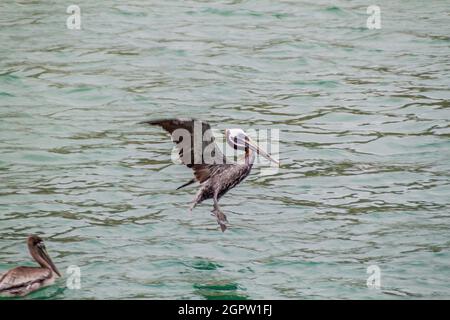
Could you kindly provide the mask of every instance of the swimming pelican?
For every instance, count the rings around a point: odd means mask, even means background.
[[[229,163],[219,149],[215,142],[209,124],[200,120],[188,119],[164,119],[160,120],[152,120],[139,123],[159,126],[171,134],[172,140],[176,143],[182,163],[194,170],[194,178],[176,189],[179,189],[196,182],[200,182],[200,188],[190,207],[190,211],[198,204],[207,199],[213,199],[214,205],[213,215],[215,216],[220,227],[223,232],[226,230],[227,219],[225,214],[221,211],[218,202],[221,197],[227,192],[245,179],[251,171],[255,158],[255,153],[263,156],[274,163],[279,164],[277,160],[273,159],[270,155],[258,147],[242,129],[225,129],[225,135],[227,143],[234,148],[245,151],[245,159],[244,163]]]
[[[36,290],[42,287],[50,285],[54,283],[55,279],[61,276],[58,270],[47,253],[43,240],[38,235],[30,235],[27,240],[28,248],[30,253],[33,258],[41,267],[28,267],[20,266],[12,269],[3,274],[0,274],[0,296],[23,296]]]

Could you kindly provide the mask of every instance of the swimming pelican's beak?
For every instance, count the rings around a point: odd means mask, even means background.
[[[257,154],[261,155],[270,161],[274,162],[275,164],[280,165],[280,162],[271,157],[268,153],[263,150],[252,140],[247,136],[246,142],[245,142],[248,146],[251,149],[257,153]]]
[[[56,274],[60,277],[61,277],[61,275],[59,271],[54,264],[46,250],[45,246],[42,242],[38,244],[38,252],[39,254]]]

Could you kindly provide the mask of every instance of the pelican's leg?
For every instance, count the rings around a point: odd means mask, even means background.
[[[228,221],[225,214],[221,211],[218,203],[217,194],[214,194],[213,200],[214,202],[214,210],[212,211],[217,220],[218,223],[223,233],[227,228],[226,224]]]
[[[196,206],[198,204],[202,201],[202,196],[204,191],[202,187],[197,193],[190,207],[190,212],[192,212],[192,211]]]

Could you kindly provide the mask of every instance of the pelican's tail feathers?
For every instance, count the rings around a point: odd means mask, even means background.
[[[195,179],[191,179],[190,181],[178,187],[176,190],[178,190],[191,184],[195,183]]]

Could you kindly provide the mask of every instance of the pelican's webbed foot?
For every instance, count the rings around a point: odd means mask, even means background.
[[[214,208],[216,209],[212,210],[213,216],[215,216],[220,227],[223,233],[227,228],[226,224],[228,221],[226,215],[218,208]]]

